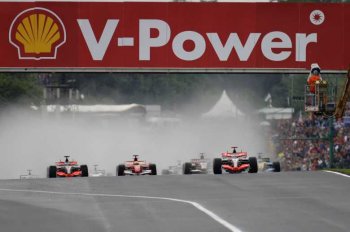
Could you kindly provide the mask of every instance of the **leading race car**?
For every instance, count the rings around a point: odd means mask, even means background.
[[[63,156],[65,157],[65,161],[58,161],[55,166],[49,166],[48,171],[48,178],[65,177],[88,177],[89,174],[87,165],[78,165],[77,161],[70,161],[69,158],[71,156]]]
[[[133,160],[131,161],[127,161],[123,164],[118,164],[116,172],[117,176],[134,175],[157,175],[157,172],[156,165],[151,163],[147,163],[146,161],[141,161],[138,159],[138,155],[133,155]]]
[[[281,171],[280,162],[277,161],[273,162],[272,163],[269,157],[263,157],[259,156],[258,159],[258,167],[259,171],[268,172],[279,172]]]
[[[238,147],[232,147],[233,151],[231,152],[225,152],[221,154],[223,158],[215,158],[213,164],[213,170],[214,174],[222,174],[222,170],[223,170],[229,173],[240,173],[246,171],[250,173],[257,173],[258,169],[257,161],[256,157],[249,157],[248,159],[248,155],[247,152],[237,152],[236,149]]]
[[[184,163],[183,168],[183,174],[187,175],[188,174],[207,174],[209,171],[210,161],[204,157],[204,153],[200,153],[200,157],[199,158],[191,159],[191,161],[189,162]]]

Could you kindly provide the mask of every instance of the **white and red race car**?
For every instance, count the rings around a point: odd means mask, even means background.
[[[248,155],[247,152],[237,152],[236,149],[238,147],[232,147],[233,151],[231,152],[225,152],[221,154],[223,158],[215,158],[213,164],[213,170],[214,174],[222,174],[222,170],[223,170],[229,173],[240,173],[246,171],[250,173],[257,173],[258,171],[258,166],[256,157],[249,157],[248,159]]]
[[[71,161],[69,160],[69,156],[63,156],[65,157],[65,161],[58,161],[55,166],[49,166],[48,171],[48,177],[50,178],[63,177],[88,177],[89,175],[88,170],[88,166],[86,165],[78,165],[77,161]]]
[[[208,174],[209,172],[209,166],[211,165],[209,159],[207,159],[204,157],[204,153],[200,153],[200,157],[198,158],[191,159],[190,162],[188,162],[184,163],[183,168],[183,174],[187,175],[190,174]]]
[[[123,164],[119,164],[116,169],[116,172],[117,176],[134,175],[157,175],[157,172],[156,165],[152,163],[148,163],[145,161],[141,161],[138,159],[138,155],[133,155],[133,160],[131,161],[127,161]]]

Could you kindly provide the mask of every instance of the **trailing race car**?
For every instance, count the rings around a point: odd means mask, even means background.
[[[204,153],[200,153],[200,158],[193,159],[189,162],[184,163],[183,168],[183,174],[187,175],[188,174],[207,174],[209,170],[208,168],[210,165],[210,161],[204,157]]]
[[[180,175],[182,172],[182,166],[181,161],[178,161],[177,165],[169,166],[168,169],[163,169],[162,171],[162,175]]]
[[[147,163],[146,161],[142,161],[138,160],[138,155],[133,155],[133,157],[134,157],[132,161],[127,161],[123,164],[118,165],[117,168],[116,172],[117,176],[134,175],[157,175],[157,172],[156,165],[151,163]]]
[[[63,177],[88,177],[88,169],[87,165],[78,165],[77,161],[69,161],[69,156],[64,156],[65,158],[65,162],[61,161],[57,162],[55,166],[50,166],[48,169],[48,177],[50,178]]]
[[[258,168],[260,171],[267,172],[280,172],[281,170],[280,163],[278,161],[272,162],[271,161],[269,157],[258,157]]]
[[[214,174],[222,174],[222,170],[223,170],[229,173],[240,173],[246,171],[250,173],[257,173],[258,169],[257,161],[256,157],[250,157],[248,158],[247,152],[237,152],[236,149],[238,147],[232,147],[234,151],[230,152],[225,152],[221,154],[223,158],[215,158],[214,161],[213,166],[213,170]]]
[[[93,177],[97,177],[106,176],[106,174],[105,170],[103,170],[96,168],[99,166],[96,164],[92,166],[94,166],[94,169],[91,173],[90,171],[90,176]]]
[[[28,173],[24,175],[20,175],[20,179],[32,179],[39,178],[39,176],[35,175],[32,174],[32,170],[28,169],[30,170],[27,170]]]

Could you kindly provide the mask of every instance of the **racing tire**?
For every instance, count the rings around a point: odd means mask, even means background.
[[[51,178],[56,178],[57,176],[57,167],[55,166],[50,166],[48,169],[48,177]]]
[[[149,175],[157,175],[157,173],[156,164],[150,164],[149,167],[151,171],[151,174]]]
[[[222,174],[222,160],[219,158],[215,158],[213,162],[213,173],[216,174]]]
[[[117,174],[116,172],[117,176],[125,176],[125,165],[121,164],[117,166]]]
[[[257,173],[258,171],[258,166],[256,157],[249,157],[249,171],[247,172],[252,173]]]
[[[273,172],[280,172],[281,171],[280,162],[273,162],[272,167],[273,165]]]
[[[84,177],[88,177],[89,176],[88,169],[87,165],[81,165],[80,168],[81,172],[81,176]]]
[[[187,162],[188,163],[184,163],[183,170],[183,174],[186,175],[192,174],[191,170],[192,164]]]

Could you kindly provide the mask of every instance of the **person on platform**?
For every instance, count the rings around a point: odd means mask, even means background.
[[[309,91],[314,94],[315,94],[316,89],[315,84],[318,81],[322,81],[321,72],[321,70],[318,64],[317,63],[313,63],[311,66],[311,68],[307,81],[308,86],[309,84]]]

